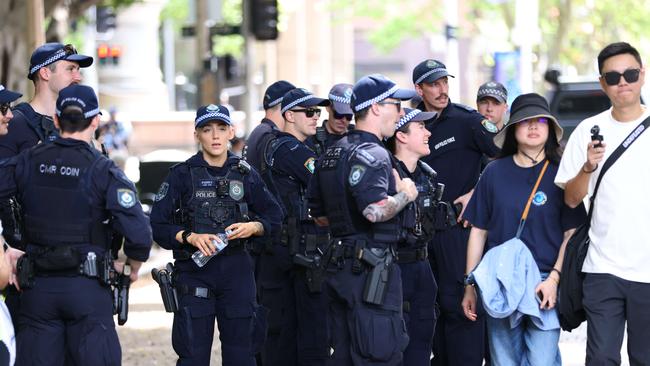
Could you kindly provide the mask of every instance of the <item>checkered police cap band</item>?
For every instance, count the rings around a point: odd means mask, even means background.
[[[423,111],[416,109],[412,110],[412,111],[405,115],[401,118],[400,119],[396,125],[396,130],[398,130],[406,124],[413,118],[417,115]]]
[[[424,80],[431,75],[435,73],[445,71],[446,73],[446,68],[442,67],[437,67],[439,68],[435,68],[425,73],[416,80],[415,84],[419,84]]]
[[[507,100],[507,95],[502,91],[498,89],[494,88],[486,88],[478,91],[478,99],[479,99],[484,96],[492,96],[496,95],[501,97],[505,100]]]
[[[47,59],[43,62],[34,66],[31,68],[29,73],[30,75],[34,73],[39,70],[39,69],[55,62],[61,59],[67,55],[66,50],[64,49],[60,49],[62,50],[57,51],[54,55]]]
[[[348,98],[331,94],[329,94],[328,97],[331,101],[348,104],[350,103],[350,99],[348,96]]]
[[[285,113],[286,111],[307,100],[316,98],[316,97],[312,95],[309,95],[302,97],[290,103],[286,106],[281,109],[281,113]]]
[[[399,90],[399,86],[395,85],[387,91],[369,100],[363,102],[359,104],[354,107],[354,111],[357,112],[373,104],[381,101],[387,98],[394,93]]]
[[[276,106],[276,105],[281,103],[283,99],[283,97],[281,97],[269,103],[268,104],[268,108],[270,108]]]
[[[217,112],[212,112],[205,114],[196,119],[195,124],[196,125],[200,124],[203,121],[207,119],[219,119],[231,124],[231,120],[229,116],[225,114]]]

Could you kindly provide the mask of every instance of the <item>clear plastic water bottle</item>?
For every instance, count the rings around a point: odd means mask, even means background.
[[[228,240],[227,236],[232,232],[230,230],[225,233],[220,233],[216,234],[219,240],[212,240],[212,244],[215,246],[216,250],[214,253],[208,256],[204,255],[200,250],[198,250],[192,254],[191,259],[196,263],[198,267],[202,267],[213,257],[221,252],[226,248],[228,244]]]

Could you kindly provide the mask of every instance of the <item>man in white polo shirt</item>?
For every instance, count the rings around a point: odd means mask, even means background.
[[[648,231],[650,196],[647,192],[650,186],[650,132],[640,136],[611,167],[604,175],[595,200],[590,232],[591,243],[582,269],[585,274],[583,304],[587,313],[588,333],[586,365],[621,364],[620,352],[626,321],[627,322],[629,362],[633,365],[650,365],[650,348],[647,343],[650,338],[650,232]],[[645,72],[638,50],[626,43],[620,42],[608,45],[599,53],[598,60],[601,87],[612,103],[612,108],[581,122],[570,137],[555,180],[556,184],[565,189],[565,202],[573,208],[592,194],[603,164],[623,141],[650,113],[640,102],[640,94],[644,81]],[[604,139],[601,147],[591,140],[591,128],[597,124]]]

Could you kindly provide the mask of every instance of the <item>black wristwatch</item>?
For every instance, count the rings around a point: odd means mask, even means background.
[[[472,275],[472,277],[471,277],[467,275],[464,275],[463,279],[463,283],[465,287],[468,286],[473,286],[475,285],[475,281]]]
[[[191,245],[187,239],[193,233],[189,230],[184,230],[181,235],[182,236],[182,240],[183,244],[187,245]]]

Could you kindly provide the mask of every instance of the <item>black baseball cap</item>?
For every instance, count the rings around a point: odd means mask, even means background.
[[[8,90],[1,83],[0,85],[0,104],[10,103],[14,101],[22,96],[22,94]]]
[[[271,84],[266,90],[264,95],[263,104],[263,108],[266,110],[271,108],[281,103],[285,94],[289,91],[296,88],[295,86],[287,81],[283,80],[279,80]]]
[[[494,81],[490,81],[481,85],[478,90],[477,95],[477,102],[487,97],[491,97],[495,99],[501,103],[507,103],[507,91],[505,87],[501,83]]]
[[[454,77],[454,76],[449,74],[447,70],[445,65],[441,62],[437,60],[432,59],[428,59],[423,61],[416,66],[413,71],[412,79],[414,84],[431,83],[443,77],[447,76]]]

